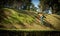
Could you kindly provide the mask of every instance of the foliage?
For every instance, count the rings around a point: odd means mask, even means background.
[[[38,8],[36,7],[35,6],[32,2],[30,9],[32,11],[37,11]]]
[[[0,3],[1,6],[0,7],[6,7],[19,9],[30,10],[31,0],[2,0],[0,1],[1,5]],[[22,9],[22,7],[23,7],[23,8]]]
[[[53,13],[57,13],[60,9],[59,8],[60,8],[60,3],[59,0],[39,0],[40,1],[40,4],[39,7],[42,9],[42,11],[44,10],[51,7],[52,8],[52,11]],[[48,6],[48,7],[47,6]],[[47,7],[47,8],[46,7]]]

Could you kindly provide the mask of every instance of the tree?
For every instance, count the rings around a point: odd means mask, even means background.
[[[26,10],[30,10],[31,2],[33,0],[24,0],[23,5],[23,9]]]
[[[57,13],[60,9],[59,10],[60,6],[59,4],[60,4],[59,0],[39,0],[40,2],[40,6],[43,12],[43,10],[47,8],[44,7],[50,8],[51,7],[52,8],[52,12],[55,13]],[[50,7],[45,6],[48,5]]]
[[[19,9],[30,10],[31,2],[33,0],[1,0],[0,2],[1,4],[0,5],[4,7],[9,7]]]
[[[30,10],[33,11],[37,11],[37,7],[34,7],[36,6],[32,3],[30,7]]]

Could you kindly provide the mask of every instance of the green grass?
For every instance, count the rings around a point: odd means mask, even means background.
[[[23,13],[17,12],[17,9],[16,11],[12,9],[4,8],[4,11],[6,11],[6,14],[8,12],[12,14],[10,15],[6,18],[5,17],[4,23],[7,22],[16,23],[16,21],[19,21],[24,22],[28,24],[32,22],[34,22],[32,21],[36,19],[34,19],[30,16],[26,14],[22,14],[24,13],[22,12]],[[8,19],[7,20],[7,18],[8,18]]]
[[[53,28],[59,29],[60,30],[60,26],[59,26],[60,22],[59,21],[60,21],[60,17],[59,17],[60,15],[56,15],[56,14],[50,14],[50,15],[49,14],[45,14],[46,18],[45,18],[45,21],[46,21],[45,24],[47,24],[48,25],[48,27],[46,25],[42,25],[40,24],[40,20],[38,18],[35,17],[39,14],[33,13],[33,12],[29,12],[30,11],[16,10],[17,9],[3,8],[5,14],[4,15],[6,15],[7,17],[4,17],[2,16],[4,19],[0,25],[4,26],[7,29],[8,28],[10,30],[9,28],[15,28],[11,30],[14,30],[15,29],[16,30],[16,29],[19,29],[20,30],[20,29],[23,29],[23,30],[26,29],[26,30],[32,29],[33,30],[33,29],[37,29],[37,30],[55,30]],[[51,24],[52,26],[50,26]],[[0,15],[1,16],[1,15]],[[50,28],[51,27],[51,28]]]

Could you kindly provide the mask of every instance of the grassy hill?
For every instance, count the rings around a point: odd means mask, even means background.
[[[44,19],[51,24],[55,29],[60,30],[60,15],[54,14],[49,15],[45,16],[48,18]]]
[[[36,17],[38,15],[36,13],[27,11],[18,10],[14,9],[4,8],[3,10],[5,17],[1,15],[0,16],[3,17],[3,20],[0,24],[0,28],[9,29],[19,29],[17,30],[21,29],[25,29],[23,30],[27,29],[31,29],[29,30],[33,29],[34,31],[34,29],[39,30],[60,30],[60,25],[59,27],[60,21],[59,23],[60,19],[59,15],[60,17],[60,15],[52,14],[45,14],[46,17],[45,20],[44,24],[45,23],[44,25],[40,24],[40,20]]]

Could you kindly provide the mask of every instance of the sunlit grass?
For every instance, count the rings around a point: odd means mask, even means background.
[[[29,23],[33,22],[34,19],[30,16],[26,14],[20,13],[17,12],[11,9],[5,8],[3,9],[6,11],[8,11],[12,14],[10,15],[9,15],[7,20],[12,21],[14,23],[13,21],[20,21],[25,22],[29,24]],[[20,16],[19,17],[19,15],[20,15]]]
[[[2,24],[6,27],[8,25],[9,26],[9,25],[11,26],[12,25],[13,27],[12,28],[14,28],[15,27],[16,29],[22,29],[23,28],[24,29],[52,30],[52,28],[48,27],[41,24],[40,24],[40,20],[36,16],[38,16],[38,14],[35,14],[35,13],[33,14],[31,12],[28,12],[28,11],[23,11],[23,10],[21,11],[21,10],[16,10],[16,9],[9,9],[9,8],[4,8],[5,15],[6,14],[7,18],[4,17],[3,23]],[[60,19],[59,15],[56,15],[56,14],[45,14],[46,18],[45,18],[45,21],[50,22],[46,24],[50,24],[50,25],[53,25],[53,27],[55,27],[55,28],[59,29],[60,27],[59,25],[60,24],[60,20],[59,19]],[[58,17],[57,19],[56,17]],[[57,16],[55,17],[55,16]],[[59,18],[59,19],[58,18]],[[5,25],[6,24],[6,25]],[[8,28],[9,28],[9,27]]]
[[[47,18],[45,20],[47,20],[49,23],[51,23],[51,25],[53,25],[55,28],[60,30],[60,17],[59,17],[60,15],[57,15],[57,14],[51,14],[51,15],[48,15],[46,16]],[[58,19],[59,18],[59,19]]]

